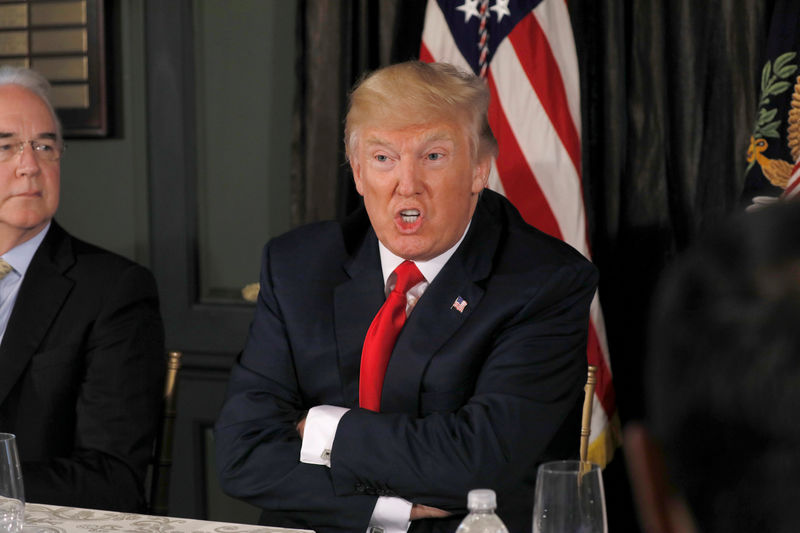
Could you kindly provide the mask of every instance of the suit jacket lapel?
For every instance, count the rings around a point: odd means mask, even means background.
[[[478,282],[487,278],[491,271],[492,260],[499,242],[501,228],[479,201],[469,232],[459,248],[427,289],[413,310],[399,336],[388,366],[382,394],[381,412],[418,412],[419,396],[423,374],[428,362],[441,347],[462,325],[477,307],[484,293]],[[459,296],[468,304],[459,312],[453,305]]]
[[[74,283],[62,275],[75,261],[68,235],[53,221],[47,235],[33,257],[21,286],[0,347],[0,403],[2,403],[20,376],[43,339]]]
[[[343,266],[350,278],[335,288],[334,299],[335,328],[343,395],[346,406],[354,407],[358,405],[358,380],[363,342],[370,324],[385,299],[384,285],[375,233],[370,229],[350,261]]]

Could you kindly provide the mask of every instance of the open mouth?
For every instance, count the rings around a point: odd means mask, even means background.
[[[406,209],[400,211],[400,217],[403,222],[408,224],[412,224],[418,220],[420,214],[419,210],[415,209]]]

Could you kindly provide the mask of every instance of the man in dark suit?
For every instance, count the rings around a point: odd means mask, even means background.
[[[25,69],[0,67],[0,270],[4,271],[0,291],[0,431],[16,434],[27,501],[129,511],[144,509],[143,481],[159,417],[164,371],[163,331],[154,280],[147,270],[126,259],[71,237],[52,219],[59,202],[60,160],[63,149],[60,126],[47,97],[48,83],[40,75]]]
[[[333,531],[453,531],[464,515],[467,491],[481,487],[496,490],[499,514],[511,531],[530,531],[536,467],[544,459],[576,455],[579,445],[579,421],[569,424],[585,380],[588,312],[597,277],[595,268],[572,248],[528,226],[509,202],[485,187],[496,145],[487,121],[488,91],[483,81],[447,65],[410,62],[381,69],[363,80],[351,95],[344,137],[357,188],[366,206],[343,223],[315,223],[275,239],[265,246],[258,303],[247,344],[231,374],[228,396],[216,426],[217,460],[224,491],[264,508],[263,523]],[[376,365],[373,354],[382,351],[381,331],[390,330],[382,318],[398,300],[402,310],[391,318],[403,327],[388,344],[389,360]]]

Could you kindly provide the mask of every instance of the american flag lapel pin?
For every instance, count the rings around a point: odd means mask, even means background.
[[[458,296],[455,300],[451,306],[451,308],[452,308],[456,309],[459,313],[463,313],[464,310],[467,305],[467,301],[462,298],[463,297]]]

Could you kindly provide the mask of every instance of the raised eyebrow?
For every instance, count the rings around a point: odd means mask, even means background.
[[[371,147],[376,146],[381,147],[385,147],[391,149],[392,147],[389,142],[384,140],[377,137],[369,137],[364,140],[365,145],[367,145]]]
[[[427,136],[424,140],[424,142],[433,142],[443,140],[451,140],[451,136],[449,134],[442,132],[434,132]]]
[[[446,133],[435,133],[424,139],[423,144],[426,150],[430,149],[430,145],[440,142],[448,142],[453,144],[453,140],[451,136]]]

